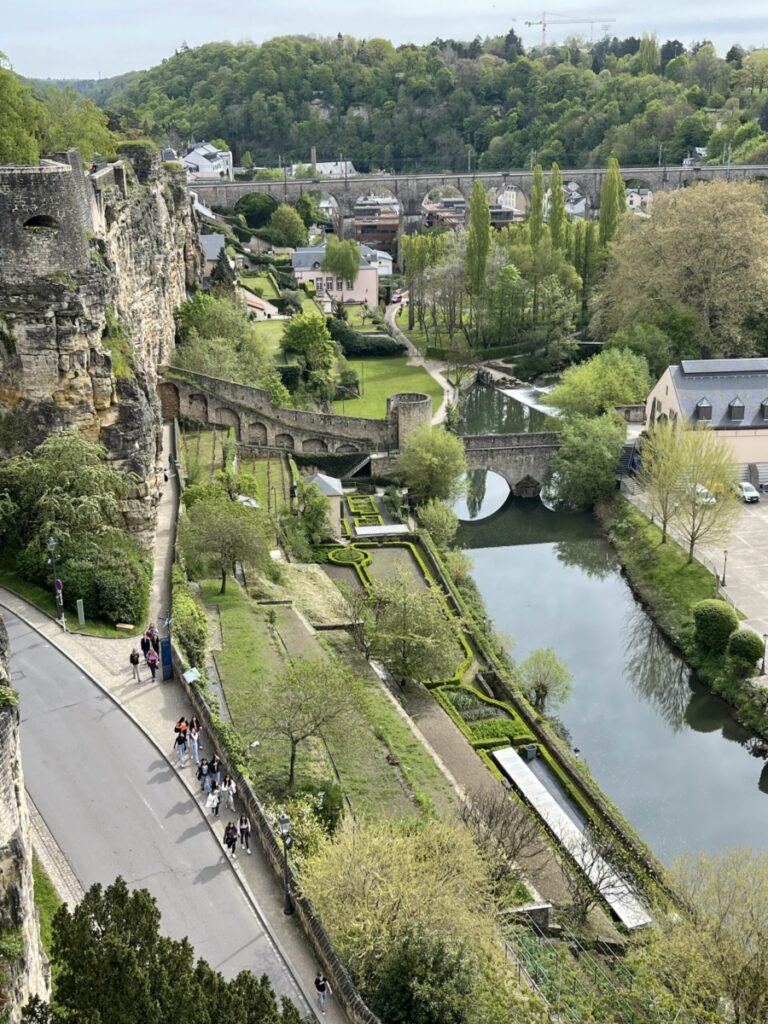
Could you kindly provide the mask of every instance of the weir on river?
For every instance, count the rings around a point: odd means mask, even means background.
[[[510,639],[514,659],[521,660],[535,647],[551,646],[574,675],[572,694],[556,713],[601,787],[664,862],[686,852],[717,852],[737,843],[768,851],[768,763],[751,752],[760,748],[751,733],[736,722],[727,705],[693,678],[632,594],[613,550],[590,515],[550,512],[538,500],[510,498],[496,513],[484,518],[483,501],[498,509],[501,489],[476,470],[460,515],[475,518],[462,524],[458,540],[474,557],[473,576],[498,629]],[[464,430],[471,433],[551,429],[545,417],[491,389],[475,388],[463,399]]]

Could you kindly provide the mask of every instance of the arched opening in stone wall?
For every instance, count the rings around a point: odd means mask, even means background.
[[[188,414],[190,418],[206,423],[208,422],[208,403],[207,396],[200,394],[190,394],[188,401]]]
[[[390,189],[385,187],[358,198],[353,209],[353,229],[354,237],[357,241],[374,249],[378,249],[393,253],[395,250],[400,223],[401,205]]]
[[[54,234],[58,232],[60,225],[56,219],[48,215],[36,215],[27,219],[23,224],[24,231],[33,234]]]
[[[278,433],[275,437],[275,446],[282,449],[293,450],[295,446],[293,437],[289,434],[285,433]]]
[[[235,431],[236,437],[240,440],[240,419],[238,415],[230,409],[221,406],[217,411],[215,422],[223,426],[232,427]]]
[[[257,445],[266,445],[268,436],[266,427],[263,423],[257,422],[249,423],[248,432],[249,443]]]
[[[356,453],[360,451],[358,447],[352,444],[348,443],[342,443],[336,447],[336,452],[340,454],[345,453]]]
[[[453,231],[464,225],[468,206],[468,201],[461,191],[454,186],[446,184],[432,188],[422,199],[419,209],[423,227],[429,228],[441,225]]]
[[[323,453],[328,451],[328,445],[324,440],[317,438],[310,438],[304,440],[302,443],[302,451],[308,453]]]

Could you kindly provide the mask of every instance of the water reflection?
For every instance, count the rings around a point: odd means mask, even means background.
[[[469,470],[466,475],[466,501],[469,519],[475,519],[479,516],[485,496],[486,490],[486,479],[487,473],[484,469]]]
[[[545,414],[508,398],[496,389],[477,386],[466,392],[461,401],[462,433],[469,434],[534,432],[560,429],[561,425]]]
[[[632,611],[627,620],[625,632],[625,675],[636,692],[652,704],[674,731],[678,732],[686,726],[692,694],[689,671],[682,660],[674,655],[665,639],[652,620],[641,607],[637,606]]]
[[[602,579],[615,572],[617,568],[617,562],[614,552],[606,545],[596,545],[593,538],[570,537],[556,542],[555,548],[559,559],[565,566],[575,566],[581,569],[589,576]]]
[[[453,509],[460,521],[474,521],[492,516],[502,508],[510,495],[509,486],[504,478],[497,473],[484,469],[468,470],[465,475],[463,495],[454,502]]]

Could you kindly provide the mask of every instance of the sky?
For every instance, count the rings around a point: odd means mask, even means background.
[[[19,75],[38,78],[99,78],[150,67],[171,55],[185,41],[190,47],[213,41],[263,41],[275,36],[296,33],[332,36],[340,32],[362,38],[385,37],[397,44],[407,42],[426,43],[437,37],[460,39],[502,34],[514,27],[527,46],[541,42],[540,27],[527,27],[524,21],[540,19],[541,13],[532,6],[482,0],[295,0],[267,3],[263,0],[64,0],[12,0],[3,17],[0,46]],[[604,19],[616,19],[607,26],[611,35],[625,36],[656,32],[661,41],[676,37],[685,43],[709,37],[723,55],[734,41],[746,47],[768,46],[768,3],[764,0],[676,0],[647,0],[640,4],[617,0],[560,0],[552,4],[560,18],[594,18],[595,38],[603,34]],[[560,41],[573,32],[590,36],[590,23],[550,27],[547,41]]]

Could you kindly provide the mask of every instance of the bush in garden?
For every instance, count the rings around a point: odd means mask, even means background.
[[[738,617],[734,609],[724,601],[715,599],[701,601],[693,607],[696,643],[702,648],[713,653],[724,653],[728,644],[729,637],[738,628],[739,622]]]
[[[730,635],[727,646],[727,655],[736,670],[744,670],[739,674],[746,675],[751,674],[758,660],[762,658],[764,647],[763,637],[751,629],[737,629]]]
[[[184,574],[178,566],[174,566],[172,578],[173,593],[172,602],[173,635],[191,665],[203,669],[204,659],[207,642],[207,624],[204,610],[191,593]]]

